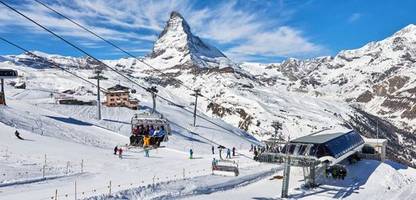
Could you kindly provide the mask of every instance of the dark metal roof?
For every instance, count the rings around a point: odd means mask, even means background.
[[[290,143],[297,143],[316,144],[322,144],[332,140],[346,134],[350,133],[352,131],[341,132],[327,133],[327,131],[324,132],[326,133],[319,133],[308,135],[294,139],[295,140],[290,141]]]
[[[119,90],[128,91],[129,89],[130,88],[121,85],[119,84],[116,85],[107,89],[109,91],[121,91]]]
[[[3,78],[16,78],[18,76],[18,72],[16,70],[8,69],[0,69],[0,77]]]

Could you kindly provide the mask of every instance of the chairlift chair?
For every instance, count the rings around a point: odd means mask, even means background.
[[[143,113],[135,114],[131,119],[131,130],[130,145],[132,146],[136,146],[143,147],[143,141],[144,135],[136,135],[134,134],[134,130],[141,125],[145,126],[144,127],[148,126],[152,126],[156,129],[158,126],[159,128],[163,126],[166,133],[163,139],[163,143],[168,141],[168,135],[171,135],[171,128],[169,123],[168,120],[163,117],[163,115],[152,113],[145,112]],[[155,140],[156,137],[151,136],[150,145],[154,147],[158,147],[158,143],[156,139]]]

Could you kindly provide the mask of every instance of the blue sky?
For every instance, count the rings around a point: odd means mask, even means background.
[[[288,57],[303,58],[330,55],[334,55],[340,50],[357,48],[371,41],[383,39],[411,23],[416,23],[416,1],[408,0],[395,1],[389,0],[267,0],[260,1],[250,0],[212,0],[208,1],[186,0],[156,0],[152,1],[136,0],[41,0],[44,2],[134,54],[140,56],[148,54],[151,50],[154,41],[162,29],[172,10],[178,11],[186,18],[194,34],[223,51],[226,55],[236,61],[271,62],[278,62]],[[4,0],[19,10],[84,48],[93,55],[103,59],[116,59],[126,56],[34,2],[29,0]],[[84,56],[74,49],[43,31],[1,5],[0,6],[0,36],[10,40],[26,48],[54,54],[73,56]],[[0,41],[0,54],[18,54],[20,51]]]

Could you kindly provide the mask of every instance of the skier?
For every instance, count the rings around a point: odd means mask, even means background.
[[[221,160],[223,160],[222,155],[222,148],[219,148],[219,156]]]
[[[332,170],[332,175],[334,179],[338,179],[339,178],[338,169],[334,167]]]
[[[153,135],[155,131],[154,127],[152,126],[154,125],[151,125],[149,131],[149,135],[152,136],[153,136]]]
[[[215,153],[215,147],[213,145],[211,149],[212,151],[213,156]]]
[[[24,140],[21,136],[20,138],[20,134],[16,129],[15,134],[15,135],[18,139],[23,140]]]
[[[118,148],[119,158],[122,159],[122,152],[123,152],[122,148]]]
[[[234,157],[236,154],[236,148],[234,146],[232,149],[232,156]]]
[[[144,147],[145,157],[149,157],[149,148],[148,147]]]
[[[345,168],[341,168],[340,171],[340,175],[342,180],[344,180],[347,175],[347,170]]]
[[[149,135],[150,126],[148,125],[147,124],[143,130],[143,135]]]
[[[158,136],[160,129],[159,127],[156,127],[154,131],[152,136],[154,137],[158,137]]]
[[[345,176],[344,175],[344,169],[341,168],[340,171],[340,179],[344,180]]]
[[[193,152],[192,147],[189,152],[190,154],[190,155],[189,159],[193,159]]]
[[[116,146],[115,145],[114,151],[114,155],[116,155],[118,151],[118,147]]]
[[[138,135],[144,135],[145,133],[145,128],[143,124],[142,123],[139,127],[138,131]]]
[[[160,130],[157,132],[156,139],[157,146],[159,147],[161,142],[163,141],[166,133],[164,129],[164,126],[161,126]]]
[[[130,145],[134,145],[135,143],[136,137],[133,133],[130,137]]]
[[[150,136],[149,135],[145,135],[143,139],[143,147],[145,147],[145,148],[149,146],[150,146]]]
[[[228,147],[227,152],[226,158],[228,159],[231,159],[231,151]]]
[[[140,126],[137,126],[133,128],[133,135],[138,135],[140,130],[139,127]]]
[[[324,173],[325,177],[328,178],[329,178],[329,169],[327,168],[325,168]]]
[[[214,157],[212,163],[212,169],[214,170],[216,167],[217,161]]]
[[[254,160],[257,161],[258,156],[257,158],[258,155],[258,153],[255,147],[254,150]]]

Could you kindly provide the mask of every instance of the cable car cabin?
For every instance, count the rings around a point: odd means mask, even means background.
[[[358,133],[353,130],[344,130],[337,131],[331,130],[325,130],[292,140],[283,148],[283,152],[293,156],[305,157],[314,158],[319,161],[324,163],[328,163],[329,165],[333,165],[345,159],[349,156],[361,150],[364,145],[364,140]]]
[[[164,119],[162,115],[156,114],[144,113],[136,114],[132,117],[131,122],[131,127],[130,146],[137,146],[141,147],[146,146],[159,147],[161,142],[165,142],[168,141],[168,135],[171,135],[171,129],[167,119]],[[145,145],[145,137],[150,137],[149,143]]]
[[[6,69],[0,69],[0,79],[13,79],[18,77],[18,72],[16,70]]]
[[[218,175],[230,176],[231,175],[238,176],[239,174],[238,164],[234,161],[226,160],[215,160],[215,158],[212,162],[212,173]]]

